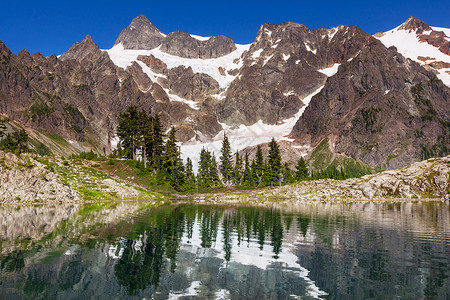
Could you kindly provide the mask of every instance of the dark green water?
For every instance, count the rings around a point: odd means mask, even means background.
[[[359,202],[343,204],[299,202],[288,208],[261,208],[180,204],[155,207],[148,203],[113,203],[89,205],[0,207],[0,299],[259,299],[450,299],[450,202],[426,203],[381,203]]]

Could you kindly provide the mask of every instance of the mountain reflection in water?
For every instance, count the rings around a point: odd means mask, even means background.
[[[300,202],[289,208],[263,208],[182,204],[157,206],[147,203],[106,203],[81,206],[57,206],[3,207],[0,211],[0,237],[2,245],[0,259],[0,299],[59,299],[63,298],[130,299],[311,299],[316,298],[339,299],[393,298],[406,299],[445,299],[450,297],[450,207],[448,201],[420,203],[383,203],[359,202],[347,204]]]

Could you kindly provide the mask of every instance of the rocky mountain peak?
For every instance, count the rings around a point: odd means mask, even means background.
[[[90,35],[87,35],[82,41],[81,43],[77,42],[73,45],[71,46],[69,50],[61,55],[60,59],[64,61],[65,60],[74,59],[80,61],[81,61],[86,58],[89,54],[99,52],[100,50],[97,44],[94,43]]]
[[[432,30],[432,28],[427,24],[421,20],[415,17],[411,16],[399,27],[399,29],[417,32],[417,33],[421,33],[424,31]]]
[[[143,15],[140,15],[133,19],[130,25],[121,31],[114,45],[121,43],[125,49],[133,49],[150,50],[155,48],[160,45],[165,37],[165,35],[157,28]]]
[[[94,43],[90,35],[89,34],[87,35],[86,36],[82,41],[81,44],[94,44]]]

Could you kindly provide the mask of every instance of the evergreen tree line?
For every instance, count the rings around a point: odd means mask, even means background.
[[[7,129],[6,124],[4,120],[0,120],[0,149],[9,151],[17,153],[21,153],[31,151],[28,147],[28,140],[29,140],[27,132],[23,129],[10,133],[6,133]]]
[[[185,164],[183,163],[175,134],[176,130],[173,126],[167,136],[166,142],[158,115],[152,116],[134,107],[129,107],[127,111],[119,115],[119,125],[117,129],[117,134],[120,140],[119,152],[122,157],[135,160],[139,155],[146,169],[155,170],[159,182],[167,182],[177,191],[195,190],[215,187],[230,186],[258,187],[283,185],[305,180],[324,179],[322,178],[345,179],[358,175],[331,167],[321,171],[309,172],[307,164],[302,157],[298,160],[294,170],[291,169],[287,163],[282,164],[279,147],[275,139],[271,140],[267,157],[264,157],[262,149],[258,144],[254,160],[250,161],[248,153],[242,156],[237,151],[233,157],[228,137],[224,135],[221,150],[220,160],[218,163],[214,154],[206,149],[202,149],[200,155],[197,175],[194,174],[192,161],[188,157]]]

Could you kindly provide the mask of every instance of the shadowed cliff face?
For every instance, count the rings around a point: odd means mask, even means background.
[[[434,75],[417,64],[397,53],[395,48],[386,48],[377,41],[373,40],[353,61],[343,63],[335,76],[329,78],[321,92],[313,98],[310,105],[295,126],[291,134],[299,143],[310,144],[314,147],[328,136],[332,142],[334,151],[362,160],[372,165],[382,165],[386,163],[389,168],[402,167],[427,156],[442,156],[448,154],[449,136],[448,121],[450,117],[448,102],[450,98],[450,90]]]

